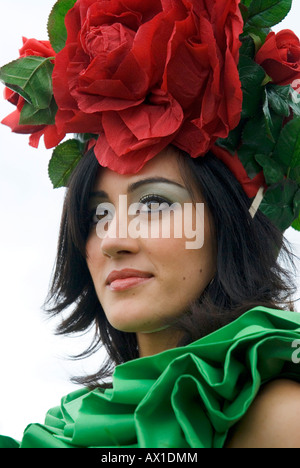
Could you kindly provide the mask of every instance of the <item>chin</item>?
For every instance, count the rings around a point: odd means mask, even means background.
[[[122,323],[113,321],[110,321],[110,324],[117,330],[126,333],[151,333],[155,331],[159,328],[163,328],[158,325],[149,326],[149,324],[133,322]]]
[[[112,327],[120,331],[127,333],[152,333],[161,329],[165,328],[165,324],[159,323],[155,323],[141,319],[142,313],[141,313],[139,318],[131,318],[127,317],[127,321],[119,317],[107,317]]]

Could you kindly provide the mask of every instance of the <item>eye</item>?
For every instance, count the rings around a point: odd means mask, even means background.
[[[104,210],[103,213],[100,213],[94,210],[94,211],[91,212],[89,217],[90,221],[90,225],[94,226],[95,225],[102,221],[104,217],[108,216],[109,213],[108,210]]]
[[[91,227],[96,226],[99,222],[103,222],[103,221],[107,222],[112,220],[115,214],[114,206],[108,203],[102,203],[97,206],[97,207],[90,211],[89,218],[89,222]]]
[[[140,207],[139,211],[142,213],[147,213],[160,212],[164,210],[169,208],[172,204],[172,202],[161,196],[153,194],[149,194],[141,198],[140,203]]]

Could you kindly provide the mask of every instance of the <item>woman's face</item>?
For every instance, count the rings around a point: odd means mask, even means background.
[[[196,208],[187,189],[184,184],[178,166],[178,156],[174,149],[168,148],[146,164],[139,174],[131,175],[120,175],[108,169],[101,169],[90,199],[90,207],[94,215],[87,243],[87,262],[97,295],[110,324],[119,331],[142,333],[155,333],[160,330],[187,311],[191,302],[200,296],[215,274],[215,248],[209,214],[204,206],[204,216],[196,217]],[[204,235],[204,245],[200,248],[186,248],[192,240],[185,235],[184,220],[195,228],[197,218]],[[175,212],[170,213],[169,206],[177,202],[177,210],[182,211],[186,202],[191,209],[191,213],[183,211],[183,218],[177,218],[177,228],[174,227]],[[128,208],[134,203],[142,204],[140,213],[128,214]],[[171,230],[162,233],[162,224],[168,221]],[[96,216],[96,208],[102,203],[106,211],[99,209]],[[162,210],[158,210],[158,204],[167,203]],[[197,202],[203,203],[199,192]],[[108,203],[114,205],[115,213],[110,207]],[[155,234],[151,235],[150,225],[154,230]],[[157,217],[150,222],[151,215]]]

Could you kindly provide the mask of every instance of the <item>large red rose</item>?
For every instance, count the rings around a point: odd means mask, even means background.
[[[295,80],[300,79],[300,42],[297,36],[290,30],[283,30],[276,34],[273,32],[269,33],[263,46],[261,47],[256,56],[256,62],[263,67],[266,72],[272,79],[275,84],[282,85],[287,85],[292,84]]]
[[[40,138],[44,135],[45,147],[50,148],[56,146],[64,138],[65,134],[59,134],[55,125],[19,125],[21,111],[25,103],[24,98],[17,93],[5,87],[4,94],[5,99],[16,106],[16,110],[3,119],[1,123],[10,127],[14,133],[27,134],[31,134],[29,141],[31,146],[36,147],[38,146]],[[47,58],[54,57],[56,54],[49,41],[41,41],[34,39],[23,38],[23,47],[19,50],[20,58],[30,56],[38,56]]]
[[[60,132],[84,132],[100,134],[94,149],[100,164],[121,173],[136,173],[150,159],[171,143],[188,152],[194,157],[205,154],[219,137],[224,138],[239,123],[242,105],[242,91],[237,67],[240,47],[239,37],[243,27],[238,0],[100,0],[78,0],[66,17],[67,39],[66,46],[56,57],[53,79],[54,95],[59,108],[56,119],[56,124]]]

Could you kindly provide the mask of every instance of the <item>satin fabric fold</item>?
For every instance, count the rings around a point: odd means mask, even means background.
[[[27,427],[21,442],[0,436],[0,448],[72,448],[76,447],[119,448],[220,448],[224,447],[229,430],[244,416],[263,384],[274,379],[285,378],[300,381],[300,366],[294,358],[297,351],[293,345],[294,340],[300,340],[300,314],[258,307],[248,312],[230,324],[203,338],[185,347],[172,349],[151,357],[141,358],[116,367],[113,378],[113,388],[105,391],[81,389],[62,398],[60,407],[53,408],[47,413],[44,425],[32,424]]]

